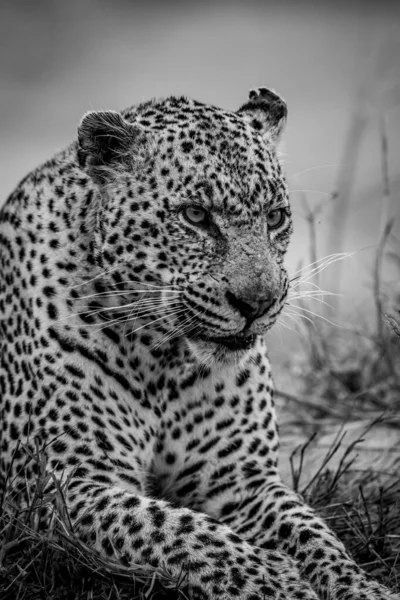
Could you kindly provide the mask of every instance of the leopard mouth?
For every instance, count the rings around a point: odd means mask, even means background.
[[[213,343],[223,347],[228,350],[233,352],[234,351],[247,350],[253,347],[255,343],[257,335],[253,334],[242,334],[244,333],[230,336],[218,337],[202,337],[198,336],[198,339],[209,343]]]

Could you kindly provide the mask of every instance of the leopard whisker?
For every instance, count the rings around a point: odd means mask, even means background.
[[[65,289],[69,290],[75,289],[81,287],[99,279],[106,276],[115,271],[119,268],[124,266],[128,259],[126,259],[122,262],[104,271],[92,278],[81,282],[81,283],[70,286]],[[114,282],[113,285],[120,285],[125,283],[134,284],[136,283],[145,286],[153,288],[158,288],[159,290],[163,290],[167,288],[173,288],[177,286],[171,285],[166,286],[162,285],[158,286],[147,282],[131,280],[132,279],[118,282]]]
[[[99,327],[99,323],[89,324],[85,324],[85,327],[94,328],[99,328],[97,329],[93,329],[97,332],[101,331],[106,328],[110,327],[110,325],[114,325],[119,323],[123,323],[127,321],[126,314],[124,316],[109,320],[103,325]],[[158,309],[142,314],[137,317],[141,319],[157,314],[163,315],[159,318],[163,318],[172,314],[176,311],[176,308],[167,310],[163,309]],[[147,325],[146,323],[143,327]]]
[[[319,165],[312,167],[310,167],[294,174],[287,178],[287,182],[294,178],[311,171],[319,169],[332,167],[333,168],[340,168],[345,167],[350,165],[342,164],[328,164],[324,165]]]
[[[77,297],[72,300],[86,299],[100,297],[98,298],[106,297],[104,298],[115,296],[120,296],[134,294],[132,293],[139,294],[151,294],[149,293],[159,294],[159,290],[149,290],[122,290],[102,292]],[[174,290],[162,290],[169,293],[180,294],[182,293],[182,291]],[[71,298],[65,297],[69,299]]]
[[[275,327],[282,327],[288,330],[293,332],[297,330],[296,329],[295,327],[290,325],[284,321],[283,322],[282,316],[286,316],[290,317],[290,315],[286,313],[285,313],[283,314],[282,314],[281,318],[277,320]]]
[[[314,322],[311,318],[306,315],[300,314],[295,312],[285,311],[284,313],[286,317],[292,318],[295,322],[299,324],[300,323],[299,319],[307,320],[308,321],[313,325],[315,326]]]
[[[341,327],[340,325],[321,315],[303,307],[295,305],[293,305],[289,303],[289,307],[290,306],[294,309],[305,312],[318,318],[326,322],[331,325],[339,328]],[[306,316],[300,313],[297,313],[298,316],[302,318],[306,318]]]
[[[132,285],[136,284],[150,287],[160,291],[170,289],[174,289],[178,287],[178,291],[180,291],[179,286],[178,286],[174,284],[170,285],[166,285],[162,283],[158,285],[153,284],[146,282],[140,281],[136,281],[131,279],[127,279],[127,280],[122,279],[121,281],[116,282],[115,281],[113,285]]]
[[[129,311],[136,302],[121,306],[104,307],[100,307],[92,310],[85,310],[67,315],[58,319],[58,323],[59,322],[76,317],[84,315],[88,317],[115,310],[115,311],[124,312]],[[180,302],[178,301],[176,302],[150,302],[143,305],[146,310],[150,307],[154,307],[157,308],[162,307],[166,308]]]
[[[203,311],[199,310],[197,313],[192,315],[187,319],[188,322],[185,326],[185,320],[183,323],[178,329],[178,331],[174,331],[172,336],[170,339],[180,336],[188,335],[191,332],[201,328],[201,323],[199,322],[196,323],[196,319],[201,313],[205,314],[207,309],[206,306]],[[205,363],[199,365],[199,375],[200,377],[204,375],[206,371],[207,366]],[[215,360],[211,352],[208,361],[212,363]]]
[[[189,315],[189,317],[182,322],[179,327],[172,330],[172,334],[170,334],[167,338],[163,339],[161,343],[156,347],[158,347],[168,339],[170,340],[180,336],[186,335],[196,327],[200,327],[200,323],[194,323],[194,326],[189,327],[190,323],[196,320],[196,318],[200,315],[201,311],[200,310],[195,314]],[[205,312],[206,308],[202,311]]]
[[[312,300],[325,305],[329,307],[329,308],[333,308],[331,304],[323,299],[323,297],[315,296],[302,295],[299,295],[295,296],[287,296],[288,300],[293,301],[305,299],[308,300]]]
[[[326,192],[324,191],[313,189],[294,189],[289,191],[289,195],[290,194],[298,192],[315,193],[317,193],[323,195],[330,198],[334,198],[335,196],[335,194]]]
[[[340,253],[336,254],[333,254],[323,258],[300,269],[294,273],[290,280],[291,284],[295,280],[295,284],[291,287],[296,287],[300,285],[305,283],[309,283],[309,279],[315,276],[324,270],[329,266],[337,261],[346,259],[352,257],[355,253]]]
[[[191,331],[195,329],[196,327],[199,328],[201,327],[201,323],[199,322],[196,323],[196,319],[200,316],[201,313],[205,314],[205,313],[207,309],[205,307],[203,311],[199,310],[196,313],[191,315],[192,319],[185,325],[185,321],[182,324],[182,328],[183,330],[181,334],[179,335],[186,335]],[[194,325],[189,327],[189,326],[191,322],[194,322]]]
[[[161,345],[170,340],[185,334],[185,330],[184,325],[187,321],[191,322],[191,321],[195,320],[195,316],[191,315],[184,320],[179,326],[172,329],[170,333],[165,336],[159,343],[154,346],[154,349],[158,349]]]
[[[196,328],[200,328],[200,324],[196,322],[196,316],[192,316],[183,322],[182,323],[180,327],[175,329],[175,330],[171,336],[171,339],[184,336],[195,329]]]
[[[173,284],[171,285],[167,285],[161,284],[163,285],[157,285],[146,282],[137,282],[141,285],[147,286],[151,288],[156,288],[156,290],[169,291],[169,289],[173,291],[181,291],[180,289],[176,290],[177,289],[173,289],[177,287],[177,286]],[[128,280],[127,283],[132,283],[132,284],[136,283],[136,282],[132,280]]]
[[[137,303],[138,305],[133,307],[125,321],[124,332],[124,338],[127,338],[125,333],[127,324],[138,319],[139,318],[143,318],[141,310],[147,311],[151,308],[151,304],[146,304],[146,300],[142,300]],[[182,304],[179,300],[178,301],[170,302],[167,306],[162,302],[158,310],[158,311],[151,310],[149,314],[157,314],[157,312],[161,312],[161,306],[164,306],[164,314],[168,315],[172,312],[176,311]]]
[[[75,288],[83,286],[109,274],[122,266],[121,264],[118,264],[106,270],[92,278],[84,281],[78,284],[71,286],[65,289],[75,289]]]
[[[298,290],[299,286],[293,286],[289,287],[288,293],[294,295],[300,294],[302,295],[306,294],[309,295],[326,296],[339,295],[335,293],[321,288],[316,284],[312,282],[307,283],[312,289],[299,289]]]
[[[130,335],[132,335],[143,328],[161,320],[161,319],[165,318],[166,315],[165,314],[160,317],[145,324],[132,331],[127,333],[126,336],[127,337]],[[171,313],[174,314],[178,314],[187,309],[184,308],[179,311],[176,311],[175,313]],[[171,316],[171,314],[167,314],[169,315],[167,316]]]
[[[107,311],[116,310],[120,312],[126,312],[136,308],[134,305],[132,308],[132,304],[121,306],[105,307],[94,310],[87,310],[62,317],[57,321],[62,321],[74,317],[78,317],[84,315],[88,317],[98,315]],[[143,310],[148,311],[152,306],[156,310],[164,309],[172,307],[175,305],[179,305],[179,301],[175,302],[167,303],[158,303],[152,302],[143,306]]]

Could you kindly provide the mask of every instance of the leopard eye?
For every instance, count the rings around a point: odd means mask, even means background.
[[[269,212],[267,216],[267,222],[269,229],[273,229],[277,228],[282,225],[286,217],[286,215],[283,209],[274,209]]]
[[[207,219],[207,211],[200,207],[187,207],[182,211],[185,217],[188,222],[194,225],[201,225],[206,223]]]

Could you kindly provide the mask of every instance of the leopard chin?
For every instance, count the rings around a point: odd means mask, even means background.
[[[193,356],[198,363],[209,368],[220,366],[221,364],[232,365],[241,365],[247,357],[252,348],[256,345],[258,336],[252,333],[247,335],[239,334],[221,337],[199,336],[186,340],[190,351]]]

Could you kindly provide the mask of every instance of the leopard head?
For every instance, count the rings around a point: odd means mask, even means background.
[[[159,318],[148,325],[149,330],[170,328],[166,337],[184,339],[197,360],[236,361],[253,346],[257,337],[264,334],[276,320],[283,306],[288,288],[288,278],[283,262],[292,229],[287,189],[277,154],[277,144],[286,120],[286,104],[277,94],[264,88],[250,92],[248,101],[234,113],[184,98],[171,97],[164,100],[148,102],[120,113],[110,111],[89,113],[83,118],[78,130],[78,160],[80,166],[92,180],[97,190],[92,213],[92,229],[102,267],[118,273],[119,285],[140,283],[158,288],[155,304]]]

